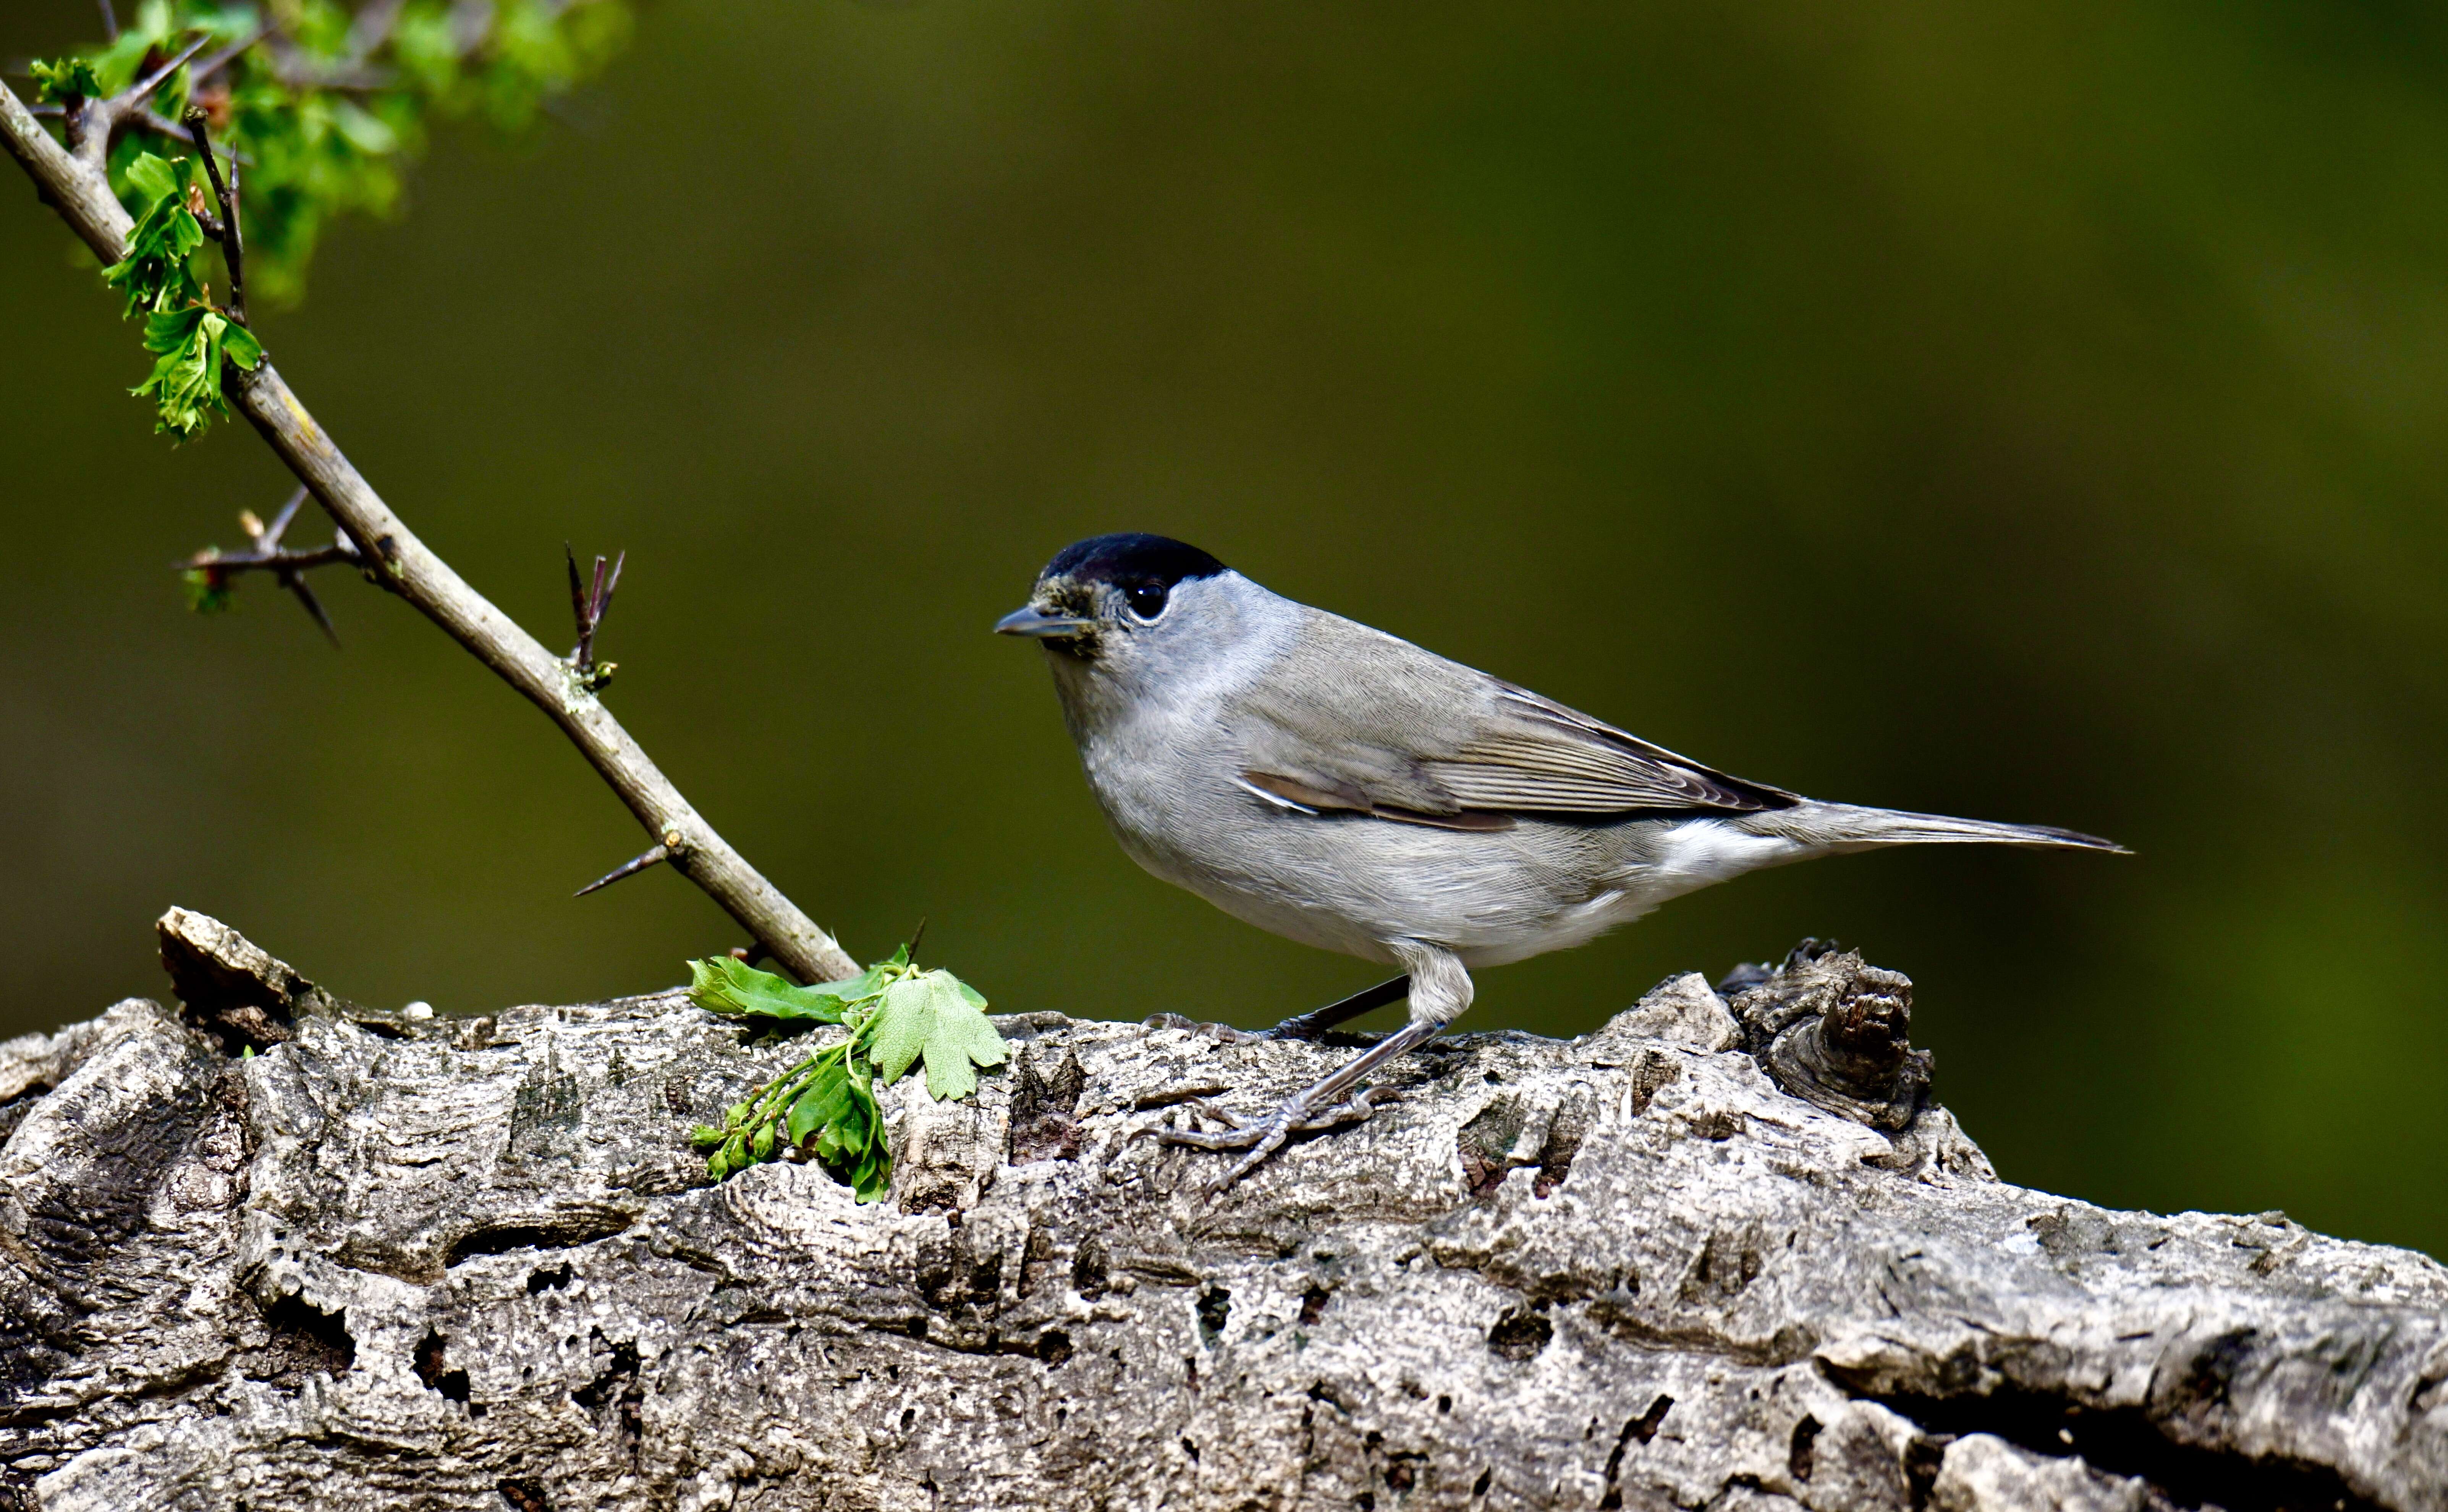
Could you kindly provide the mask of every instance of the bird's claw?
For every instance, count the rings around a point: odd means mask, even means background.
[[[1213,1151],[1247,1150],[1247,1154],[1206,1190],[1207,1199],[1214,1199],[1283,1146],[1293,1134],[1316,1132],[1367,1120],[1380,1105],[1400,1100],[1399,1088],[1372,1085],[1325,1108],[1310,1108],[1299,1096],[1288,1101],[1263,1120],[1253,1123],[1200,1099],[1185,1105],[1228,1126],[1216,1132],[1162,1125],[1139,1131],[1162,1143]]]

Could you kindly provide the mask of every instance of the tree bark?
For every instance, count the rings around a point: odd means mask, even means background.
[[[676,993],[425,1020],[351,1005],[201,916],[174,911],[162,927],[182,1009],[132,999],[84,1024],[0,1049],[0,1502],[54,1509],[272,1508],[2448,1508],[2448,1271],[2418,1254],[2320,1237],[2283,1217],[2117,1213],[2005,1184],[1927,1091],[1927,1062],[1905,1045],[1909,983],[1812,948],[1719,996],[1700,976],[1673,979],[1582,1039],[1458,1035],[1392,1070],[1405,1097],[1364,1124],[1304,1140],[1206,1208],[1198,1193],[1219,1158],[1132,1137],[1206,1097],[1255,1111],[1319,1075],[1348,1050],[1029,1014],[1000,1020],[1016,1056],[969,1103],[931,1104],[911,1079],[887,1094],[897,1163],[890,1199],[862,1208],[818,1166],[779,1160],[711,1186],[683,1132],[806,1052],[808,1042],[756,1043]]]

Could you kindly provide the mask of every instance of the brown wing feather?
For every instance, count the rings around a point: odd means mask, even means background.
[[[1244,780],[1285,801],[1311,809],[1364,813],[1405,822],[1475,831],[1509,828],[1516,813],[1597,817],[1649,812],[1750,812],[1792,806],[1795,795],[1717,772],[1556,702],[1356,623],[1320,613],[1291,654],[1303,676],[1272,676],[1224,712],[1246,758]]]
[[[1517,821],[1503,813],[1460,811],[1449,813],[1435,813],[1374,803],[1356,789],[1341,788],[1333,792],[1323,791],[1284,775],[1255,771],[1244,771],[1243,780],[1296,806],[1317,812],[1331,811],[1357,812],[1399,822],[1466,832],[1493,832],[1512,829]]]

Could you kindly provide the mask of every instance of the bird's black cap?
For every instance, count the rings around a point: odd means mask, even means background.
[[[1227,570],[1225,565],[1199,548],[1173,539],[1148,533],[1129,532],[1090,537],[1065,547],[1049,563],[1042,576],[1085,583],[1100,582],[1124,585],[1156,584],[1170,588],[1182,581],[1212,576]]]

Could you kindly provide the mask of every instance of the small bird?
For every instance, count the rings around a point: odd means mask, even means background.
[[[1271,1037],[1312,1038],[1334,1024],[1407,996],[1410,1022],[1254,1124],[1224,1117],[1228,1131],[1157,1130],[1167,1142],[1247,1152],[1210,1190],[1219,1194],[1300,1132],[1361,1120],[1389,1093],[1353,1090],[1370,1072],[1435,1036],[1472,1004],[1471,971],[1581,944],[1677,896],[1750,871],[1826,854],[1919,842],[1978,842],[2120,852],[2121,846],[2075,832],[1822,802],[1713,770],[1529,691],[1359,623],[1276,595],[1195,547],[1162,536],[1124,532],[1081,540],[1058,553],[1038,578],[1028,603],[993,627],[1041,643],[1093,793],[1125,852],[1143,868],[1249,923],[1310,945],[1401,967],[1404,976],[1278,1025]]]

